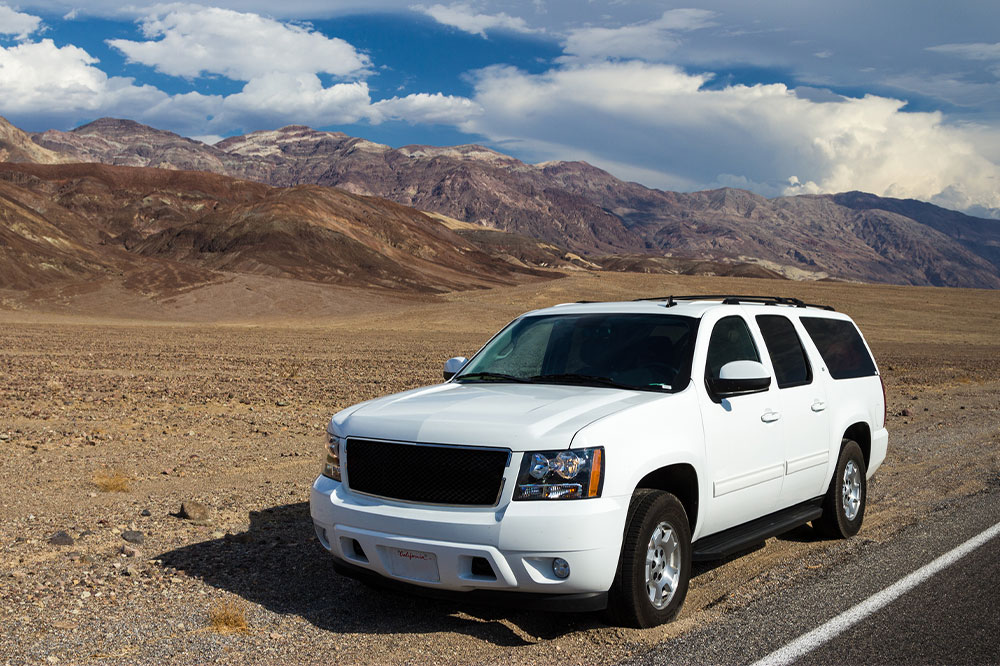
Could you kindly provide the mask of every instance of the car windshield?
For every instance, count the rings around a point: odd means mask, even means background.
[[[680,391],[688,384],[697,320],[687,317],[653,314],[599,313],[527,316],[514,321],[483,348],[454,379],[459,382],[501,382],[570,384],[656,391]]]

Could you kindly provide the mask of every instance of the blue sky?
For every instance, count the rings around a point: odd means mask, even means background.
[[[637,0],[416,2],[404,0],[321,2],[310,0],[204,4],[119,5],[93,0],[84,7],[60,0],[12,3],[0,0],[0,114],[25,130],[69,129],[102,116],[126,117],[211,142],[225,136],[294,123],[341,131],[391,145],[483,143],[530,162],[582,158],[623,178],[666,189],[690,190],[724,186],[744,187],[766,195],[862,190],[889,196],[912,197],[984,215],[1000,216],[1000,3],[909,0],[803,2],[726,0],[668,3]]]

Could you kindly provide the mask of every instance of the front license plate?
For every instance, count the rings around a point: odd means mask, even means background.
[[[439,582],[439,574],[435,553],[406,549],[388,548],[390,568],[393,574],[397,576],[414,580],[433,582]]]

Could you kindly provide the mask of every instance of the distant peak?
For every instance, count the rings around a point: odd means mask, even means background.
[[[75,132],[83,132],[87,130],[101,130],[109,128],[141,128],[147,130],[158,132],[163,132],[166,130],[159,130],[150,126],[142,124],[133,120],[108,117],[102,117],[91,122],[80,126],[72,130]]]

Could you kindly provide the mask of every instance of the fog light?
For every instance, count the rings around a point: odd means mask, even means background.
[[[560,579],[566,579],[570,574],[570,566],[568,562],[561,558],[554,558],[552,564],[553,574]]]

